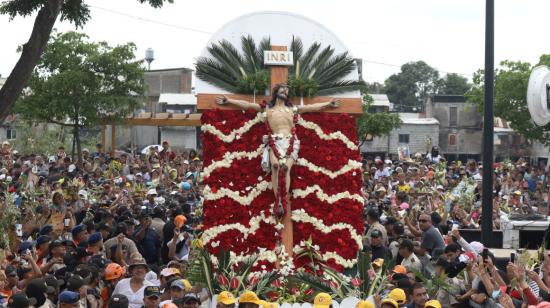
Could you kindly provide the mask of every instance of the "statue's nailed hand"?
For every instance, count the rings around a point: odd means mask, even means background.
[[[341,102],[340,101],[336,99],[332,99],[329,104],[330,107],[332,108],[336,108],[340,106],[341,104]]]
[[[224,95],[216,97],[216,103],[220,105],[224,105],[228,103],[228,98]]]

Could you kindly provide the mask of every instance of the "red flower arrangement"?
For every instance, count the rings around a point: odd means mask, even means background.
[[[250,228],[250,219],[262,215],[269,217],[275,214],[272,208],[275,200],[272,189],[266,189],[258,194],[249,204],[243,204],[227,196],[209,199],[207,195],[204,204],[204,230],[237,223]],[[361,162],[358,149],[351,149],[341,140],[336,139],[328,140],[323,139],[313,130],[296,124],[296,134],[301,143],[299,157],[305,159],[316,166],[335,172],[340,170],[350,162]],[[342,198],[332,203],[321,200],[314,192],[303,197],[291,198],[291,209],[304,211],[327,226],[331,226],[341,223],[352,226],[356,234],[363,234],[363,203],[352,198]],[[263,172],[260,167],[261,155],[250,159],[246,158],[232,160],[229,167],[214,169],[204,181],[214,195],[224,188],[237,193],[239,197],[246,197],[263,181],[271,182],[271,176]],[[245,235],[238,230],[232,229],[219,233],[210,241],[205,244],[214,256],[221,250],[232,251],[238,255],[258,253],[260,248],[274,250],[280,239],[274,224],[261,221],[259,226],[253,234]],[[317,184],[326,195],[332,196],[344,192],[354,195],[361,195],[361,173],[359,169],[353,169],[332,178],[321,172],[311,170],[305,166],[295,164],[292,169],[291,195],[293,190],[302,190]],[[348,229],[335,229],[327,234],[311,223],[294,221],[294,244],[299,245],[301,241],[311,238],[321,254],[334,253],[346,260],[354,260],[360,248]],[[231,142],[225,142],[203,126],[203,133],[201,137],[205,155],[205,168],[215,161],[223,161],[225,153],[236,152],[254,152],[260,147],[267,132],[266,126],[262,123],[258,123]],[[210,110],[203,113],[202,122],[208,124],[227,135],[256,118],[257,114],[253,111],[230,111]],[[355,121],[349,115],[321,113],[301,115],[303,119],[318,124],[326,135],[338,131],[356,144],[357,140]],[[343,270],[344,266],[331,257],[325,263],[338,270]],[[270,270],[275,265],[260,259],[257,267],[263,266]],[[310,260],[294,260],[297,267],[310,262]]]

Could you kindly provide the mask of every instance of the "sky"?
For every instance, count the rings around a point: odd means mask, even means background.
[[[80,31],[87,33],[93,41],[106,41],[112,45],[134,42],[138,46],[137,57],[144,58],[146,48],[154,48],[156,60],[152,64],[152,69],[183,67],[193,68],[193,64],[212,34],[229,21],[247,13],[270,10],[297,13],[318,21],[334,32],[348,47],[354,57],[363,59],[363,78],[369,82],[382,82],[392,74],[399,72],[399,66],[407,62],[422,60],[440,71],[441,75],[451,72],[470,78],[475,71],[484,66],[484,50],[485,0],[310,0],[176,0],[160,9],[154,9],[135,0],[85,0],[91,7],[92,18]],[[495,63],[506,59],[526,61],[535,64],[541,54],[550,53],[549,24],[547,14],[550,10],[550,0],[497,0],[495,12]],[[35,16],[24,18],[19,17],[11,21],[7,16],[0,15],[0,74],[6,78],[18,59],[17,47],[29,39]],[[60,31],[76,30],[72,24],[58,21],[56,28]]]

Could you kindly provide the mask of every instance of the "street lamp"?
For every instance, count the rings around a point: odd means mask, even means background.
[[[152,69],[151,68],[151,62],[155,60],[154,55],[154,50],[152,48],[148,48],[145,52],[145,60],[148,64],[148,70]]]

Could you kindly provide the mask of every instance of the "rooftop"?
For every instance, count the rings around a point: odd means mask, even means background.
[[[432,97],[432,102],[437,103],[464,103],[467,101],[466,100],[465,96],[461,95],[436,95]]]
[[[159,103],[165,103],[169,105],[197,105],[197,99],[195,95],[194,94],[186,93],[161,93],[159,97]]]

